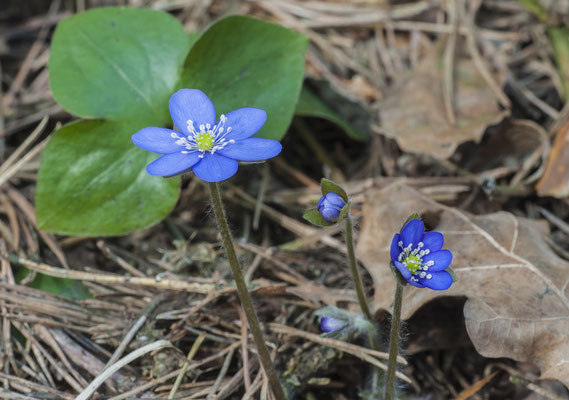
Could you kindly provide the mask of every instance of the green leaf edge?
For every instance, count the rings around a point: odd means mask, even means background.
[[[320,213],[317,208],[312,208],[305,212],[303,216],[304,219],[317,226],[323,227],[332,226],[336,224],[337,223],[331,223],[325,220]]]
[[[295,115],[303,117],[312,117],[324,119],[336,125],[341,129],[351,138],[358,141],[363,142],[369,141],[370,137],[362,132],[345,119],[331,108],[309,89],[304,85],[303,85],[299,95],[297,106],[295,110]],[[317,103],[320,110],[310,106],[310,103]]]
[[[324,178],[322,178],[320,183],[321,187],[321,191],[323,196],[329,193],[334,193],[339,194],[347,204],[349,200],[347,194],[343,188],[331,180]]]

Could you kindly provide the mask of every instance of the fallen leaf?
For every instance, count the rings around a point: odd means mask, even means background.
[[[487,126],[497,123],[509,113],[500,109],[493,92],[481,75],[471,59],[457,56],[455,63],[454,108],[457,124],[451,124],[447,118],[443,98],[443,46],[439,45],[420,62],[416,69],[403,73],[391,92],[387,93],[380,105],[381,125],[382,131],[387,135],[394,138],[404,151],[428,154],[438,159],[445,159],[451,156],[459,144],[471,140],[479,142]],[[494,79],[500,86],[505,78],[501,76]]]
[[[467,298],[464,309],[467,332],[478,352],[486,357],[506,357],[521,361],[536,363],[541,369],[541,378],[559,380],[569,386],[569,342],[566,337],[569,330],[569,263],[559,257],[549,248],[544,239],[548,232],[547,225],[534,220],[517,217],[507,211],[480,216],[475,216],[435,202],[412,188],[397,183],[380,190],[373,189],[368,192],[363,208],[363,220],[357,248],[358,257],[370,273],[374,283],[374,309],[390,309],[395,281],[389,269],[389,247],[394,233],[398,232],[409,214],[416,211],[422,216],[428,229],[439,231],[445,235],[445,247],[453,252],[453,261],[451,266],[459,279],[449,290],[441,292],[407,286],[404,291],[402,316],[407,319],[420,307],[431,300],[443,296],[461,296]]]
[[[560,128],[549,155],[545,171],[542,177],[536,185],[536,189],[539,196],[551,196],[559,198],[563,198],[569,196],[569,122],[565,122]]]

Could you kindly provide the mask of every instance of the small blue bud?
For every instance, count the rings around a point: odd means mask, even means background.
[[[326,333],[327,333],[338,330],[342,328],[346,325],[346,321],[344,321],[330,317],[323,316],[321,319],[321,330]]]
[[[330,192],[323,196],[319,201],[317,207],[318,210],[324,219],[326,221],[332,223],[337,221],[342,209],[346,204],[342,197],[338,193]]]

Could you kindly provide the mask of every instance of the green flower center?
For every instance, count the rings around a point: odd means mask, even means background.
[[[403,263],[406,267],[412,274],[416,274],[418,270],[422,269],[421,268],[422,258],[417,255],[408,255],[403,262]]]
[[[196,135],[195,138],[195,142],[198,149],[202,151],[206,151],[211,149],[214,145],[215,141],[215,135],[212,130],[206,130],[208,131],[203,131]]]

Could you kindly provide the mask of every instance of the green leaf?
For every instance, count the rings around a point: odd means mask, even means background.
[[[360,131],[356,129],[342,117],[332,110],[307,88],[303,86],[296,108],[295,114],[301,116],[316,117],[325,119],[337,125],[347,133],[352,138],[356,140],[363,141],[369,140],[369,137]]]
[[[318,210],[318,209],[314,208],[309,210],[303,215],[303,218],[315,225],[318,226],[330,226],[335,225],[335,223],[331,223],[326,221],[322,216]]]
[[[336,193],[341,196],[346,203],[348,202],[348,198],[347,194],[341,186],[330,180],[322,177],[321,182],[321,187],[322,195],[326,195],[328,193]]]
[[[67,111],[86,118],[125,119],[141,115],[152,115],[157,121],[169,122],[167,102],[177,84],[180,70],[190,46],[190,40],[177,20],[166,13],[137,8],[108,7],[93,9],[62,20],[58,25],[53,37],[49,62],[50,84],[54,97]]]
[[[216,108],[218,115],[243,107],[256,107],[265,110],[268,116],[267,122],[256,136],[278,140],[282,138],[291,121],[302,84],[304,72],[304,55],[307,45],[307,40],[305,36],[283,27],[245,16],[230,16],[219,21],[210,27],[193,46],[185,62],[180,87],[200,89],[210,97]]]
[[[64,297],[76,300],[82,300],[92,298],[86,287],[80,281],[64,278],[59,278],[37,273],[33,281],[29,285],[29,287]],[[17,277],[19,282],[20,281],[29,274],[29,270],[23,267]]]
[[[67,234],[93,236],[118,235],[149,226],[164,218],[173,208],[179,195],[179,178],[152,177],[146,173],[145,166],[159,156],[139,149],[131,143],[130,135],[151,123],[144,122],[79,121],[65,126],[55,133],[44,150],[38,180],[36,199],[36,212],[38,227],[47,231]]]
[[[185,57],[198,35],[186,36],[180,23],[169,14],[144,9],[109,7],[94,9],[60,21],[53,38],[49,63],[50,83],[55,99],[69,112],[88,118],[103,118],[123,122],[100,121],[84,121],[68,125],[56,132],[43,152],[36,197],[36,215],[39,228],[52,232],[67,234],[100,236],[122,234],[151,225],[162,219],[171,211],[179,195],[179,179],[165,179],[148,176],[144,166],[158,156],[139,149],[132,144],[130,136],[143,127],[171,124],[168,108],[168,99],[176,89]]]

